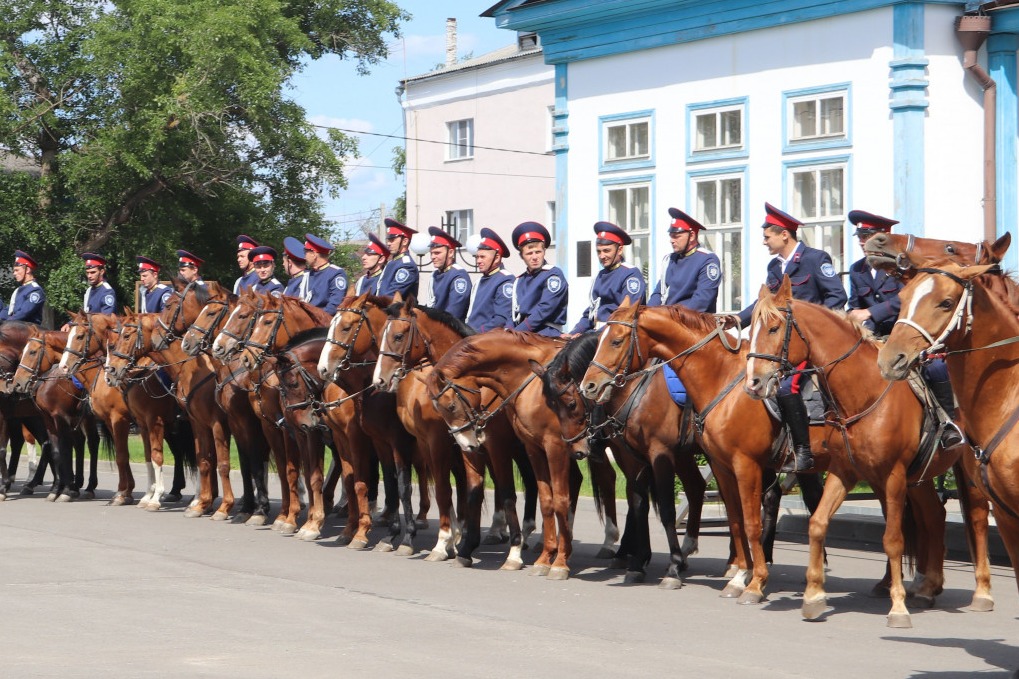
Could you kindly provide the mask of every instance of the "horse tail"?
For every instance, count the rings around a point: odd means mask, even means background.
[[[604,523],[604,503],[605,499],[602,494],[600,485],[597,480],[595,470],[592,468],[594,464],[611,464],[607,461],[592,462],[588,457],[588,462],[589,476],[591,480],[590,484],[597,514],[600,520]],[[579,466],[576,467],[579,475]]]
[[[910,573],[915,572],[919,543],[919,534],[918,527],[914,513],[918,508],[907,495],[902,514],[902,531],[904,542],[904,552],[906,567]]]
[[[189,475],[194,476],[198,470],[198,466],[193,431],[189,419],[181,419],[166,428],[164,436],[176,464],[182,464]]]
[[[115,461],[116,457],[116,450],[112,433],[108,427],[96,417],[96,427],[99,438],[100,448],[100,453],[103,459],[109,461]]]

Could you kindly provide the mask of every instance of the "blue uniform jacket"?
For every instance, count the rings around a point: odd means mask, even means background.
[[[632,303],[643,304],[645,300],[646,286],[642,273],[635,266],[621,263],[612,269],[603,268],[596,276],[592,284],[590,295],[591,304],[584,312],[579,322],[574,327],[571,333],[581,333],[600,328],[628,295]]]
[[[847,295],[829,255],[825,252],[799,244],[787,264],[785,274],[791,279],[793,299],[820,304],[833,310],[843,310],[847,301]],[[768,265],[767,285],[772,292],[776,291],[781,284],[783,277],[781,263],[777,257],[771,260]],[[756,301],[740,313],[739,317],[743,327],[748,326]]]
[[[378,287],[381,280],[381,276],[383,269],[380,268],[375,274],[365,275],[358,279],[355,286],[355,294],[359,296],[366,293],[370,295],[378,295]]]
[[[84,313],[116,314],[116,293],[110,284],[104,280],[96,287],[89,286],[84,294],[83,303],[83,309]]]
[[[308,270],[303,279],[303,292],[301,299],[323,310],[330,314],[334,314],[347,293],[348,281],[345,271],[341,268],[334,264],[329,264],[315,271]]]
[[[875,276],[864,257],[850,267],[850,295],[848,305],[849,309],[868,309],[871,313],[871,319],[865,324],[878,335],[889,335],[900,312],[900,304],[899,293],[904,284],[897,278],[889,275],[883,270],[878,270]]]
[[[562,334],[567,312],[568,298],[568,284],[562,271],[557,267],[547,264],[535,272],[524,272],[516,277],[513,292],[513,321],[515,330],[530,332],[556,337]]]
[[[515,277],[504,270],[500,268],[485,275],[480,278],[472,293],[472,301],[468,321],[468,325],[478,332],[485,332],[493,329],[511,327],[513,292]]]
[[[35,280],[20,286],[13,292],[8,306],[0,310],[0,320],[23,321],[38,324],[42,323],[42,313],[45,302],[45,292]]]
[[[444,271],[435,271],[432,276],[432,297],[429,304],[432,308],[444,310],[462,321],[466,319],[471,296],[472,286],[469,276],[466,271],[453,264]]]
[[[272,294],[279,298],[282,295],[283,285],[279,280],[274,277],[264,282],[264,283],[260,280],[253,285],[251,289],[256,292],[263,294]]]
[[[306,271],[302,271],[289,279],[284,288],[283,295],[289,297],[300,298],[303,278],[307,275]]]
[[[157,313],[162,311],[172,292],[171,288],[166,285],[157,283],[151,290],[142,289],[140,292],[140,306],[139,313]]]
[[[692,310],[707,313],[715,313],[719,286],[721,281],[721,271],[719,259],[714,253],[699,248],[682,256],[678,253],[672,252],[664,258],[662,264],[663,273],[647,302],[651,306],[681,304]]]
[[[394,296],[396,292],[400,292],[405,299],[409,294],[418,295],[418,289],[419,273],[416,265],[408,253],[387,262],[383,269],[380,280],[377,285],[378,295],[383,296]]]
[[[259,280],[256,272],[253,269],[237,278],[233,287],[233,294],[238,295],[249,289]]]

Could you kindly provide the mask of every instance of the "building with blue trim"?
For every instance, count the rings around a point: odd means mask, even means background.
[[[938,0],[857,0],[853,2],[706,0],[502,0],[484,13],[505,29],[538,33],[546,62],[555,68],[554,145],[556,172],[558,264],[573,279],[591,270],[590,225],[601,218],[618,223],[635,236],[629,260],[644,268],[650,281],[669,246],[667,208],[677,206],[708,226],[705,245],[720,255],[726,274],[718,309],[737,310],[756,295],[770,258],[760,239],[766,200],[806,222],[805,241],[830,252],[840,272],[862,255],[844,218],[852,208],[898,218],[897,231],[924,236],[975,241],[984,237],[984,204],[998,235],[1017,227],[1017,150],[1016,50],[1019,45],[1019,2],[967,3]],[[964,66],[964,49],[956,30],[958,16],[983,10],[990,17],[989,34],[973,60],[996,82],[993,188],[984,191],[984,91],[978,76]],[[584,301],[579,295],[571,304],[570,319],[578,316]],[[1016,253],[1005,263],[1016,270]]]

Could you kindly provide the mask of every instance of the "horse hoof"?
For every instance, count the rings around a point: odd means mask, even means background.
[[[397,556],[413,556],[416,552],[412,545],[401,544],[395,551]]]
[[[730,564],[725,572],[722,576],[723,578],[728,579],[735,577],[739,570],[739,567],[735,564]]]
[[[487,545],[496,545],[508,543],[509,539],[508,535],[489,533],[482,539],[482,544]]]
[[[729,583],[726,586],[719,595],[720,598],[737,598],[741,596],[745,589],[746,588]]]
[[[418,529],[426,529],[429,527],[429,523],[428,519],[424,518],[418,518],[415,520],[415,524]]]
[[[469,557],[456,556],[453,562],[454,565],[459,567],[466,568],[471,568],[473,565],[473,560]]]
[[[823,614],[827,608],[827,604],[825,596],[811,601],[804,600],[801,609],[802,617],[806,620],[815,620]]]
[[[994,602],[992,598],[988,596],[981,596],[975,595],[971,603],[968,608],[968,610],[976,612],[992,612],[994,607]]]
[[[600,559],[612,559],[615,557],[616,551],[610,548],[606,547],[602,547],[599,551],[595,556],[595,558]]]
[[[911,617],[909,613],[889,613],[887,625],[890,628],[897,628],[901,629],[912,628]]]
[[[6,501],[7,497],[6,493],[0,492],[0,502]]]
[[[210,518],[214,521],[224,521],[230,518],[229,517],[228,513],[224,511],[216,511]]]
[[[160,503],[156,502],[149,502],[144,509],[149,512],[158,512],[161,508]]]
[[[764,595],[761,593],[750,591],[744,591],[737,599],[737,603],[743,605],[753,605],[760,604],[764,599]]]
[[[547,576],[551,569],[550,565],[545,564],[539,565],[536,564],[533,568],[531,574],[535,576]]]
[[[46,500],[48,502],[54,502],[57,498],[57,493],[53,492],[52,492],[47,495]]]
[[[297,533],[297,528],[296,524],[282,523],[278,530],[281,536],[282,535],[288,536]]]
[[[372,551],[386,553],[391,552],[395,550],[394,546],[390,543],[384,541],[380,541],[375,547]]]
[[[878,583],[872,588],[870,592],[870,596],[874,598],[879,598],[886,599],[890,598],[890,588],[886,585],[882,583]]]
[[[203,515],[203,511],[200,508],[192,507],[187,508],[183,514],[184,518],[198,518]]]
[[[927,595],[922,595],[916,594],[908,597],[911,604],[917,608],[926,609],[930,609],[934,607],[935,601],[935,597]]]
[[[59,503],[66,503],[70,502],[74,499],[72,495],[68,493],[63,493],[58,496],[55,501]]]
[[[284,525],[284,521],[280,519],[276,519],[270,526],[270,530],[279,532],[281,526]]]
[[[30,485],[25,485],[20,491],[20,496],[29,496],[34,495],[35,487]]]
[[[613,558],[609,565],[609,568],[614,569],[625,569],[628,565],[628,560],[624,558]]]
[[[554,567],[549,570],[547,577],[549,580],[560,581],[566,581],[569,577],[569,569],[561,567]]]
[[[95,492],[90,490],[86,490],[81,493],[81,499],[87,500],[91,500],[95,499]]]
[[[426,556],[424,560],[428,562],[441,562],[445,561],[449,559],[448,553],[443,550],[433,550]]]
[[[665,577],[659,584],[658,587],[663,590],[679,590],[682,586],[682,581],[678,578]]]
[[[267,517],[262,514],[256,514],[250,516],[244,523],[245,525],[255,527],[260,527],[265,525],[267,521]]]
[[[170,493],[165,493],[160,499],[161,502],[167,504],[174,504],[180,502],[183,496],[179,493]]]
[[[639,571],[628,571],[624,577],[624,584],[640,584],[645,582],[646,578],[646,573]]]
[[[109,506],[122,506],[126,504],[124,496],[120,495],[115,495],[110,501]],[[141,508],[148,504],[140,502],[138,506]]]
[[[299,531],[297,537],[300,540],[309,542],[318,540],[321,536],[320,531],[314,530],[306,530],[304,531]]]
[[[360,551],[366,549],[368,544],[367,540],[356,539],[352,539],[346,546],[348,549]]]
[[[249,519],[254,515],[248,512],[239,512],[232,518],[231,522],[235,524],[246,524]]]
[[[346,546],[350,544],[352,540],[352,536],[342,534],[336,538],[336,544],[342,546]]]
[[[511,571],[517,571],[522,570],[523,566],[524,565],[522,561],[512,560],[506,560],[500,568],[500,570]]]

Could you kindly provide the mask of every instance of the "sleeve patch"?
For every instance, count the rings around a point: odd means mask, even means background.
[[[719,280],[720,276],[720,268],[718,264],[714,263],[710,263],[706,268],[706,274],[709,280],[714,281]]]
[[[334,280],[335,289],[342,290],[346,289],[347,285],[346,278],[342,275],[337,275]]]
[[[41,294],[37,291],[31,293],[28,298],[31,303],[35,304],[41,302]]]
[[[827,262],[822,265],[820,270],[822,275],[828,278],[832,278],[836,276],[836,272],[833,265],[829,262]]]
[[[513,282],[507,282],[502,285],[501,290],[504,297],[508,299],[512,299],[513,293]]]
[[[466,292],[467,288],[467,282],[464,278],[459,278],[454,281],[454,288],[455,292],[462,295]]]
[[[637,276],[632,276],[627,279],[626,284],[626,289],[630,294],[635,295],[639,293],[641,287],[641,283]]]
[[[397,270],[394,277],[396,282],[401,283],[406,282],[409,278],[409,272],[406,268],[402,268]]]
[[[562,287],[562,281],[559,276],[553,275],[548,278],[546,282],[546,286],[549,291],[553,293],[557,293]]]
[[[103,301],[104,305],[109,306],[114,306],[114,294],[108,294],[104,296]]]

